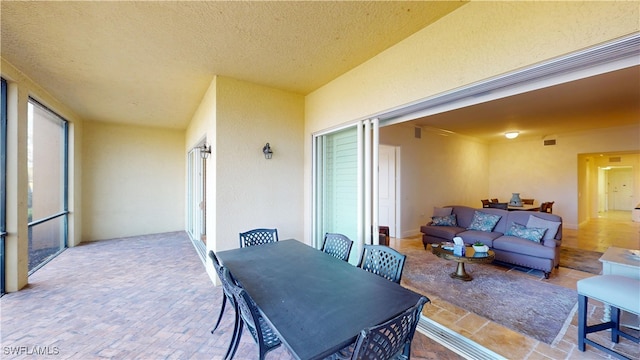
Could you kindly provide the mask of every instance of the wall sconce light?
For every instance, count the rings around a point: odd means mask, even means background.
[[[205,143],[199,147],[200,151],[201,158],[203,159],[207,159],[211,153],[211,146]]]
[[[263,151],[265,158],[266,159],[271,159],[273,154],[273,152],[271,148],[269,143],[265,143],[267,144],[263,147]]]
[[[516,139],[514,138],[518,137],[519,133],[518,131],[510,131],[512,132],[507,132],[505,133],[505,137],[508,139]]]

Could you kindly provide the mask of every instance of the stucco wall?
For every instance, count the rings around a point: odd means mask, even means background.
[[[216,152],[217,156],[216,171],[216,198],[217,218],[216,245],[219,250],[238,248],[238,233],[260,227],[277,228],[281,239],[294,238],[302,240],[303,236],[303,154],[304,98],[300,95],[225,77],[217,77],[217,104],[216,123],[217,129]],[[268,141],[273,151],[273,159],[266,160],[261,150]]]
[[[86,122],[84,130],[82,179],[84,183],[82,205],[84,212],[82,231],[82,241],[99,240],[153,233],[185,230],[184,218],[185,160],[184,130],[174,130],[158,128],[133,126],[96,122]]]
[[[471,2],[307,96],[305,133],[309,134],[341,124],[366,117],[472,83],[534,64],[636,32],[640,29],[638,5],[634,2]],[[311,139],[305,141],[305,184],[311,184]],[[310,234],[311,189],[309,185],[305,189],[305,234]]]

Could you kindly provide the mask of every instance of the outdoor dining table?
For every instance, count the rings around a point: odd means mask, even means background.
[[[255,302],[264,317],[293,355],[299,359],[321,359],[353,343],[362,329],[385,322],[417,303],[421,295],[377,275],[370,273],[296,240],[291,239],[262,245],[218,252],[217,256],[222,264],[245,289]]]

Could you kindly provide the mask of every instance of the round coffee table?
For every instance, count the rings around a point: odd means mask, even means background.
[[[432,253],[441,258],[457,262],[457,266],[456,271],[450,274],[451,278],[459,279],[465,281],[470,281],[474,278],[465,271],[465,263],[491,263],[495,258],[495,253],[491,250],[481,253],[475,252],[471,246],[465,248],[465,256],[460,256],[454,255],[453,250],[448,250],[443,248],[441,244],[436,246],[432,246]]]

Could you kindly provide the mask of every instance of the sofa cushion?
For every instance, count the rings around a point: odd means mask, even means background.
[[[442,216],[433,216],[432,219],[432,226],[457,226],[456,215],[454,214],[450,214],[452,215]]]
[[[549,259],[555,259],[555,248],[544,246],[538,243],[518,237],[505,235],[494,240],[493,247],[496,250],[500,250],[542,258]]]
[[[428,225],[430,226],[425,226],[421,227],[421,232],[429,236],[442,238],[444,243],[446,241],[451,241],[457,234],[464,231],[465,229],[460,227],[450,226],[434,226]]]
[[[470,230],[476,230],[490,232],[494,229],[499,220],[500,220],[501,216],[499,215],[490,214],[478,211],[475,211],[471,223],[467,229]]]
[[[474,213],[476,209],[470,207],[464,206],[453,206],[452,213],[456,215],[458,226],[466,229],[470,224],[472,220]]]
[[[509,230],[504,234],[508,236],[513,236],[533,241],[537,243],[540,243],[547,230],[546,228],[538,228],[528,227],[521,224],[516,223],[512,223],[511,228],[510,226]]]
[[[457,234],[457,236],[461,237],[465,243],[471,245],[478,241],[479,241],[488,246],[493,248],[493,241],[503,235],[502,233],[494,232],[490,232],[475,230],[468,230]]]
[[[438,207],[434,207],[433,214],[433,216],[447,216],[452,214],[452,212],[453,208],[449,207],[442,207],[444,208]]]
[[[527,227],[538,228],[543,228],[548,229],[544,235],[543,240],[547,240],[554,239],[561,224],[560,222],[551,221],[547,220],[531,215],[526,225]]]

